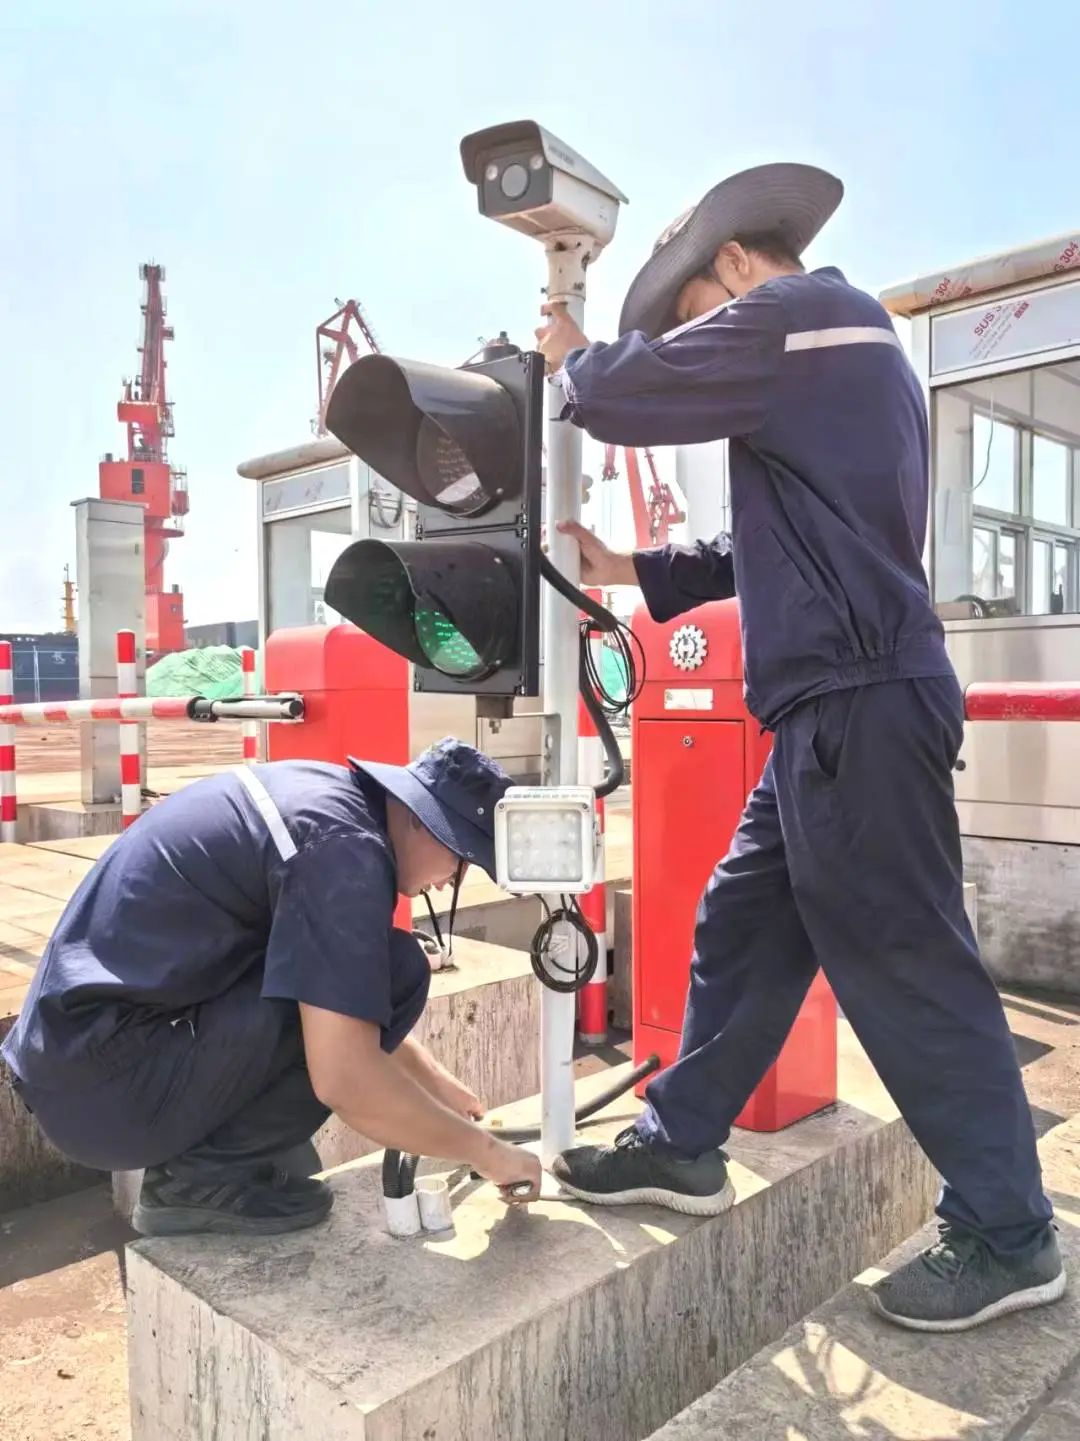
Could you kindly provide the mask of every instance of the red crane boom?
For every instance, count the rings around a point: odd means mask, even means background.
[[[380,354],[380,347],[358,301],[353,299],[343,302],[335,298],[339,309],[316,328],[319,406],[317,418],[313,425],[316,435],[326,435],[326,409],[346,356],[351,365],[359,356],[357,338],[362,339],[373,354]]]
[[[651,477],[649,493],[645,495],[637,453],[633,448],[626,448],[624,452],[634,525],[636,545],[640,548],[667,544],[671,525],[681,524],[685,519],[685,514],[678,506],[671,488],[659,478],[652,452],[647,448],[644,453]],[[618,473],[615,461],[616,445],[606,445],[602,480],[608,481],[616,480]]]

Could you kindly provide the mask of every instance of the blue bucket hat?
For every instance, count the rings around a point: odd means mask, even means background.
[[[495,881],[494,808],[512,782],[510,778],[494,761],[472,747],[448,736],[430,747],[406,767],[349,758],[352,766],[412,812],[436,839],[464,862],[478,864]]]

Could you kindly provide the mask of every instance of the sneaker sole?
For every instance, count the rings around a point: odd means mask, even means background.
[[[321,1209],[288,1216],[255,1218],[232,1215],[224,1212],[188,1207],[150,1207],[136,1206],[132,1219],[132,1228],[143,1237],[157,1237],[196,1234],[249,1235],[264,1236],[287,1233],[313,1227],[326,1219],[332,1207],[331,1200]]]
[[[734,1186],[728,1179],[722,1191],[708,1195],[697,1196],[661,1188],[636,1188],[623,1191],[602,1193],[590,1192],[559,1179],[558,1183],[562,1191],[577,1199],[591,1204],[608,1206],[646,1204],[658,1205],[686,1215],[702,1217],[719,1215],[731,1208],[735,1198]]]
[[[870,1294],[870,1306],[879,1316],[905,1329],[922,1332],[949,1333],[969,1330],[1001,1317],[1054,1302],[1064,1295],[1067,1283],[1064,1268],[1055,1279],[1042,1285],[1013,1293],[967,1317],[936,1320],[909,1317],[889,1311],[874,1292]]]

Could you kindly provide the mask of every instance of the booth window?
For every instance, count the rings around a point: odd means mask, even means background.
[[[1018,433],[1016,427],[998,420],[993,416],[976,412],[973,417],[972,436],[972,489],[976,507],[1013,514],[1018,509]]]
[[[936,388],[933,393],[934,434],[933,575],[935,601],[940,604],[971,603],[973,614],[986,616],[1059,614],[1080,612],[1080,362],[1069,362]]]

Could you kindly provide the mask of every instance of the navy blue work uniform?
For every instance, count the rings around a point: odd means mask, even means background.
[[[278,762],[206,778],[158,803],[111,847],[76,890],[48,944],[17,1024],[2,1049],[21,1094],[54,1144],[75,1161],[108,1171],[168,1164],[174,1175],[245,1172],[310,1139],[329,1114],[312,1090],[305,1062],[297,1002],[377,1024],[384,1049],[393,1050],[415,1024],[426,1001],[431,968],[416,940],[391,926],[397,891],[382,789],[347,768],[311,762]]]
[[[938,1214],[977,1233],[1003,1255],[1037,1248],[1052,1212],[1041,1185],[1033,1126],[1003,1008],[980,958],[963,906],[961,846],[951,777],[963,735],[963,698],[932,606],[922,560],[928,502],[928,434],[922,392],[884,309],[831,268],[772,279],[740,298],[651,342],[638,332],[570,354],[564,372],[568,416],[600,440],[633,446],[694,443],[730,437],[732,547],[717,542],[639,552],[635,567],[651,615],[664,622],[706,601],[739,594],[748,707],[776,738],[727,856],[710,879],[699,910],[680,1060],[651,1083],[641,1129],[655,1140],[692,1156],[721,1144],[749,1095],[777,1055],[819,966],[915,1136],[945,1179]]]

